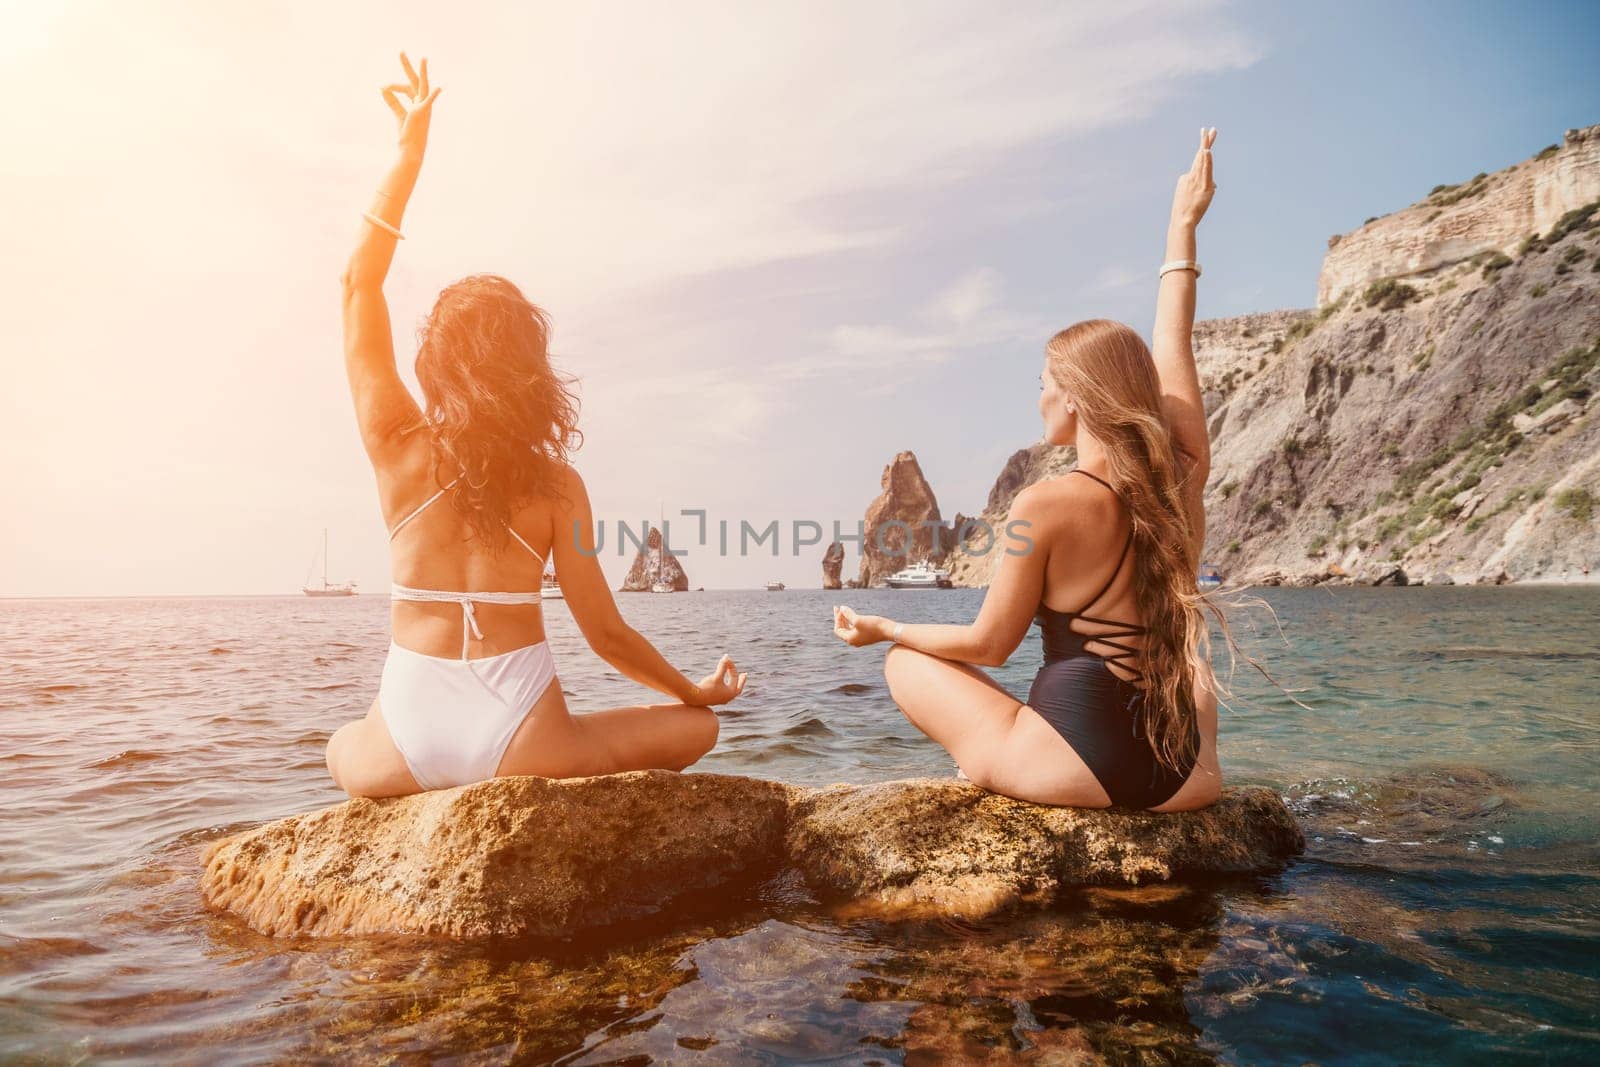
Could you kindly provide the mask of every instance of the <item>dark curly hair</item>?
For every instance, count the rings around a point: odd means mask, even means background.
[[[515,511],[532,497],[558,495],[559,476],[572,451],[581,445],[573,378],[557,374],[549,359],[550,318],[510,281],[495,274],[472,274],[445,287],[419,328],[415,372],[424,395],[423,424],[432,442],[435,482],[442,486],[462,474],[451,501],[472,532],[497,555],[508,546],[507,524]]]

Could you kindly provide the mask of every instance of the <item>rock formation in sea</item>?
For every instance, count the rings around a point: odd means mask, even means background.
[[[1178,814],[1051,808],[1020,803],[947,778],[810,789],[739,776],[651,771],[567,780],[512,776],[403,798],[357,800],[275,821],[214,842],[204,853],[200,889],[207,902],[271,936],[413,933],[457,937],[554,936],[652,914],[688,894],[794,871],[822,898],[846,900],[879,914],[981,917],[1018,904],[1050,901],[1072,886],[1132,885],[1206,874],[1263,870],[1280,866],[1305,847],[1300,829],[1274,790],[1229,786],[1220,801],[1203,811]]]
[[[822,562],[823,579],[822,586],[823,590],[838,590],[842,588],[841,579],[842,568],[845,556],[845,551],[842,542],[834,541],[829,546],[824,555]]]
[[[675,592],[687,591],[689,587],[687,576],[678,558],[669,552],[660,552],[662,538],[660,530],[652,524],[646,536],[645,546],[639,550],[620,588],[620,592],[649,592],[658,575],[658,553],[660,561],[659,568],[664,581],[670,584]]]
[[[871,502],[866,513],[858,584],[863,587],[883,585],[887,576],[916,561],[943,562],[955,539],[947,523],[942,522],[936,498],[912,452],[902,450],[883,470],[880,495]]]
[[[1419,202],[1332,239],[1319,279],[1320,307],[1262,312],[1196,322],[1193,337],[1212,446],[1204,557],[1239,584],[1466,584],[1577,577],[1600,560],[1600,189],[1599,125],[1566,132],[1564,141],[1504,170],[1437,187]],[[1040,460],[1036,446],[1008,460],[982,517],[992,526],[1021,487],[1069,468],[1069,455]],[[957,585],[987,585],[998,559],[957,551],[948,558]]]
[[[949,554],[948,563],[953,585],[965,587],[988,586],[1008,544],[1012,543],[1006,532],[1010,508],[1017,494],[1028,485],[1064,474],[1076,465],[1076,449],[1039,442],[1011,454],[990,492],[984,510],[973,525],[969,524],[961,546]],[[964,527],[958,522],[955,529],[960,530]]]

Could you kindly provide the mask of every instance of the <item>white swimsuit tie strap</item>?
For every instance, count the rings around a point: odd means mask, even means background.
[[[471,599],[462,599],[461,604],[463,611],[463,641],[461,658],[466,661],[468,657],[468,631],[481,642],[483,636],[476,621],[475,610]]]

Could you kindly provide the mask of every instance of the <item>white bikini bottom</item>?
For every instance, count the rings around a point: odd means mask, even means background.
[[[468,660],[429,656],[402,647],[391,641],[379,687],[380,712],[392,738],[418,785],[426,790],[448,788],[493,778],[505,751],[524,718],[556,677],[554,659],[547,640],[494,656]]]

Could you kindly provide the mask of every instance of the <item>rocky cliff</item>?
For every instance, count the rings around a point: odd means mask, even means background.
[[[1592,501],[1600,490],[1600,424],[1594,402],[1600,375],[1600,126],[1568,133],[1566,146],[1484,179],[1474,213],[1448,214],[1457,204],[1429,207],[1439,194],[1389,218],[1414,221],[1416,241],[1378,244],[1358,230],[1352,247],[1368,247],[1359,272],[1338,241],[1322,276],[1340,296],[1318,309],[1198,323],[1194,336],[1213,445],[1213,467],[1207,493],[1207,555],[1237,580],[1309,582],[1339,570],[1369,581],[1396,564],[1427,581],[1484,582],[1577,576],[1600,552]],[[1505,233],[1531,219],[1550,219],[1549,202],[1565,204],[1574,190],[1588,190],[1591,200],[1519,235],[1512,255],[1498,250]],[[1422,260],[1385,259],[1379,248],[1432,248]],[[1458,244],[1428,236],[1452,217]],[[1397,265],[1410,265],[1410,274],[1355,282]]]
[[[661,551],[662,537],[660,530],[652,525],[647,532],[645,545],[637,554],[619,590],[623,592],[649,592],[659,573],[662,580],[670,584],[675,592],[687,591],[689,584],[686,574],[678,558],[670,553]]]
[[[1550,145],[1534,157],[1492,174],[1481,173],[1456,185],[1437,185],[1426,197],[1404,209],[1370,220],[1352,233],[1332,236],[1319,280],[1318,304],[1324,307],[1381,279],[1426,274],[1482,253],[1513,254],[1528,235],[1549,231],[1563,215],[1600,199],[1600,129],[1599,125],[1567,131],[1562,143]]]
[[[1239,583],[1374,581],[1493,582],[1578,577],[1600,562],[1600,425],[1595,394],[1600,391],[1600,126],[1590,126],[1511,168],[1434,191],[1417,203],[1332,240],[1321,275],[1322,305],[1197,322],[1193,334],[1213,449],[1205,556]],[[1071,455],[1042,456],[1036,446],[1013,455],[997,481],[982,518],[1003,528],[1006,508],[1022,486],[1069,470]],[[998,556],[950,555],[952,578],[959,585],[987,585]]]

